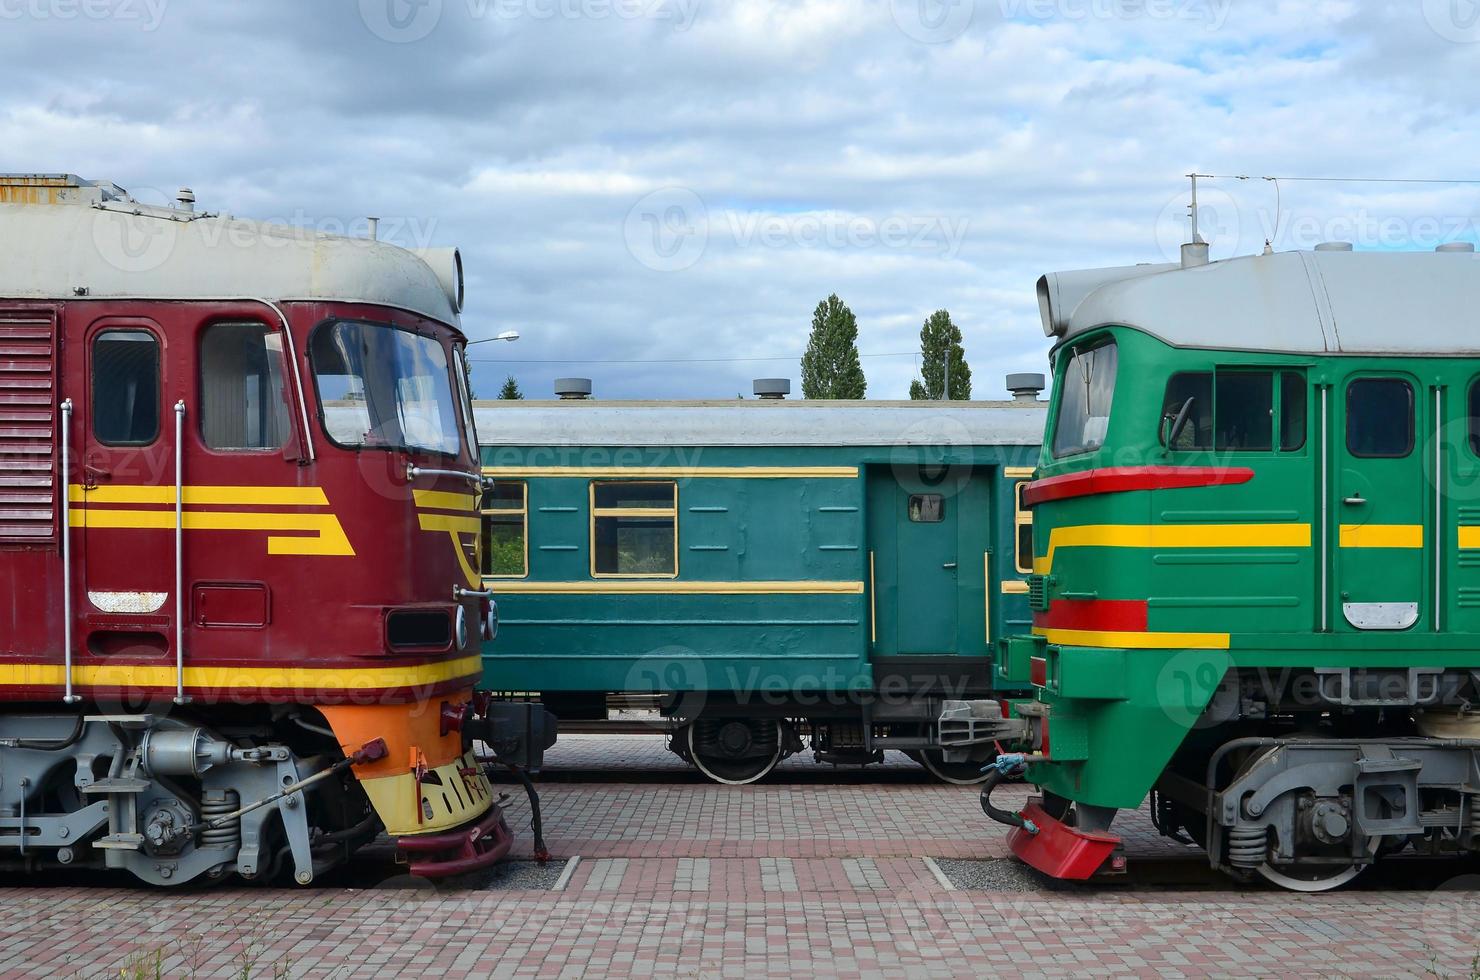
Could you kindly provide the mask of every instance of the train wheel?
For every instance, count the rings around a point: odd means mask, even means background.
[[[1255,869],[1260,876],[1271,883],[1291,891],[1314,893],[1333,890],[1348,884],[1368,868],[1371,864],[1307,864],[1277,865],[1265,861]],[[1379,842],[1377,838],[1370,838],[1369,849],[1376,847]]]
[[[686,728],[685,737],[688,757],[705,776],[715,782],[727,785],[743,785],[759,781],[774,769],[782,757],[785,740],[782,721],[736,718],[706,718],[702,716]]]
[[[958,762],[945,762],[941,750],[923,750],[910,755],[940,781],[955,785],[975,785],[984,782],[988,775],[981,770],[992,760],[988,758]]]

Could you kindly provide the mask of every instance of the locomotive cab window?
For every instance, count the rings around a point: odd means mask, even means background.
[[[205,446],[215,450],[275,450],[284,447],[290,431],[284,376],[282,336],[262,323],[213,323],[203,332],[200,350],[200,433]]]
[[[1053,440],[1053,456],[1058,457],[1097,450],[1103,444],[1107,434],[1117,371],[1118,351],[1114,342],[1110,341],[1085,349],[1075,349],[1070,353],[1058,391],[1059,403]]]
[[[1353,456],[1371,458],[1398,458],[1407,456],[1413,450],[1415,429],[1414,392],[1409,382],[1396,378],[1362,378],[1350,382],[1347,388],[1346,410],[1347,448]]]
[[[909,497],[908,504],[908,518],[911,523],[938,523],[944,520],[944,497],[939,494],[914,494]]]
[[[92,423],[94,435],[99,443],[112,446],[140,446],[152,443],[159,436],[161,388],[159,340],[147,330],[103,330],[92,342]]]
[[[1276,371],[1221,369],[1211,372],[1179,372],[1169,379],[1164,394],[1159,440],[1170,449],[1179,451],[1268,452],[1275,448],[1275,432],[1279,433],[1279,447],[1286,452],[1304,447],[1306,423],[1304,376],[1298,372],[1278,372],[1279,382],[1276,386]]]
[[[482,510],[483,558],[482,574],[486,577],[501,578],[522,578],[528,574],[527,531],[528,527],[527,484],[523,482],[496,482],[484,497]]]
[[[677,487],[675,481],[655,482],[592,482],[591,487],[591,557],[593,577],[637,577],[654,576],[675,577],[677,573]]]
[[[461,452],[460,428],[448,359],[441,343],[434,337],[382,324],[342,321],[322,324],[309,341],[324,428],[331,440],[345,448],[417,450],[453,456]]]

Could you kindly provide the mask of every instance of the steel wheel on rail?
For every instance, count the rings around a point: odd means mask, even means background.
[[[784,723],[779,720],[728,717],[701,717],[685,728],[684,736],[688,758],[709,780],[726,785],[746,785],[762,779],[774,769],[783,756],[785,740]]]
[[[1298,862],[1290,865],[1276,865],[1266,861],[1255,869],[1262,878],[1279,887],[1296,892],[1315,893],[1333,890],[1348,884],[1371,866],[1371,864],[1303,864]],[[1369,841],[1369,849],[1378,846],[1378,840],[1372,837]]]
[[[961,762],[947,762],[940,750],[921,750],[909,754],[936,778],[948,784],[966,786],[980,784],[986,780],[987,774],[982,771],[983,767],[992,761],[992,757]]]

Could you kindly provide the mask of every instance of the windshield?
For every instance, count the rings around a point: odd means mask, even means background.
[[[1087,349],[1076,349],[1071,352],[1061,383],[1056,388],[1059,406],[1053,444],[1054,457],[1095,450],[1102,446],[1107,434],[1119,354],[1113,341]]]
[[[311,341],[312,359],[327,435],[339,445],[352,448],[403,448],[457,455],[461,447],[457,412],[445,350],[437,339],[389,326],[357,322],[337,322],[320,327]]]

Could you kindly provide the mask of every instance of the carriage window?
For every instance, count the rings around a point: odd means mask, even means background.
[[[153,334],[144,330],[107,330],[97,335],[92,344],[92,424],[96,439],[104,445],[123,446],[147,445],[157,438],[160,428],[160,344]]]
[[[1397,458],[1407,456],[1414,446],[1414,399],[1412,387],[1404,380],[1393,378],[1368,378],[1351,381],[1347,389],[1347,447],[1352,456]]]
[[[612,482],[591,484],[592,525],[592,574],[596,577],[631,576],[677,576],[677,486],[673,481],[659,482]]]
[[[1063,376],[1052,452],[1056,457],[1095,450],[1103,445],[1107,432],[1117,370],[1117,346],[1111,341],[1086,350],[1076,349],[1071,353]]]
[[[214,450],[276,450],[285,445],[290,429],[285,389],[281,334],[260,323],[222,323],[210,325],[203,333],[200,354],[200,432],[204,444]]]
[[[1024,505],[1024,494],[1028,484],[1027,480],[1016,483],[1015,492],[1015,569],[1021,574],[1031,574],[1033,566],[1032,510]]]
[[[1307,396],[1304,376],[1297,372],[1287,371],[1281,373],[1280,418],[1280,447],[1282,451],[1294,451],[1303,448],[1306,440],[1307,418]]]
[[[1164,396],[1161,437],[1164,441],[1169,436],[1177,418],[1186,409],[1185,421],[1174,442],[1169,448],[1179,450],[1206,450],[1212,448],[1213,416],[1213,377],[1211,372],[1185,372],[1176,374],[1169,379]]]
[[[940,523],[944,518],[944,499],[942,495],[936,494],[918,494],[909,496],[908,507],[908,516],[910,521],[916,523]]]
[[[483,575],[487,577],[525,577],[528,573],[527,530],[527,484],[523,482],[496,482],[484,496],[482,515]]]

